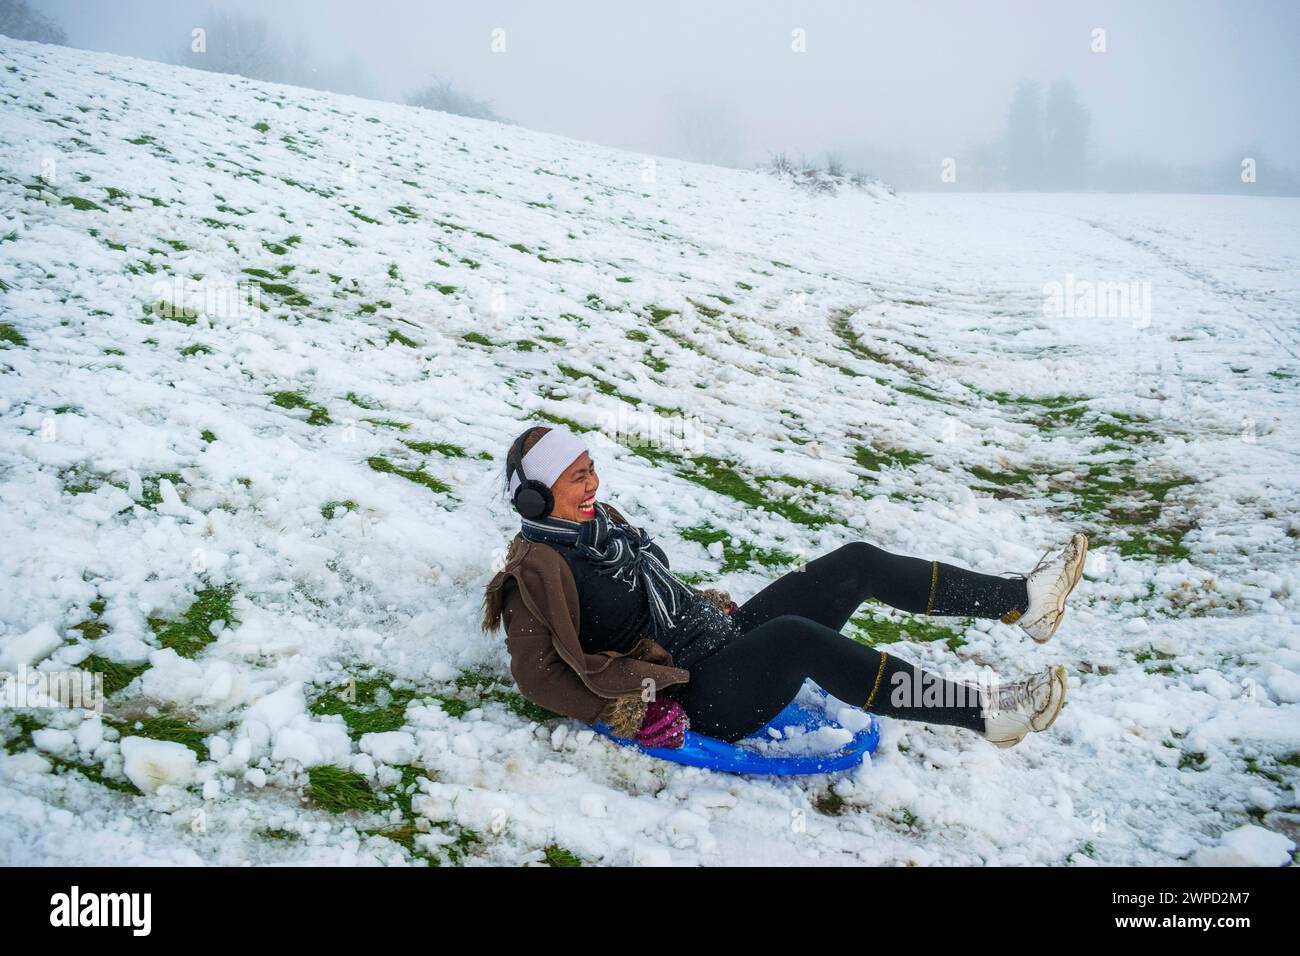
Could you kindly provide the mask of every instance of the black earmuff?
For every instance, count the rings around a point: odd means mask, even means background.
[[[515,470],[521,479],[513,497],[514,507],[521,516],[530,520],[540,520],[551,514],[554,507],[554,499],[549,487],[539,481],[528,479],[523,468],[522,435],[518,444]]]

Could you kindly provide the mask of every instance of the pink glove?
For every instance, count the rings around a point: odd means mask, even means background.
[[[646,747],[655,747],[680,748],[684,743],[684,732],[689,726],[689,719],[677,701],[667,697],[658,697],[648,704],[642,724],[636,738],[637,742]]]

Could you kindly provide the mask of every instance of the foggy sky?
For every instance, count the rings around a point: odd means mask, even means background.
[[[1092,150],[1098,159],[1130,158],[1172,164],[1214,163],[1249,148],[1283,166],[1300,168],[1300,2],[1262,2],[1018,2],[779,2],[720,0],[637,2],[418,2],[414,0],[30,0],[32,6],[62,24],[73,46],[166,60],[214,8],[263,16],[292,44],[303,37],[317,60],[339,63],[355,56],[378,97],[399,100],[438,71],[523,126],[620,147],[673,155],[666,117],[669,98],[682,93],[715,101],[727,109],[741,129],[743,160],[756,163],[777,149],[814,156],[859,146],[902,147],[932,157],[959,156],[1000,135],[1017,80],[1072,80],[1092,117]],[[807,53],[791,52],[791,30],[806,30]],[[1092,30],[1105,28],[1107,52],[1091,52]],[[505,29],[506,52],[490,51],[492,29]]]

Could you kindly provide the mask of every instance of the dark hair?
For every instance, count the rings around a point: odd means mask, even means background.
[[[547,433],[551,430],[549,426],[532,426],[515,439],[506,456],[504,480],[504,493],[506,497],[510,498],[510,480],[512,475],[518,473],[521,458]]]
[[[520,459],[551,429],[547,426],[532,426],[515,439],[506,455],[504,494],[509,498],[509,477],[517,471]],[[483,613],[481,624],[483,630],[489,632],[498,630],[502,622],[504,596],[503,583],[495,588],[489,584],[483,599]]]

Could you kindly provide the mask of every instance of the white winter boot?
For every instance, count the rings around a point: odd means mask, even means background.
[[[1058,627],[1064,612],[1066,599],[1082,576],[1088,541],[1086,535],[1075,533],[1066,547],[1053,557],[1045,556],[1027,576],[1028,609],[1017,618],[1002,618],[1007,623],[1018,623],[1037,643],[1044,643],[1052,637]]]
[[[1000,748],[1008,748],[1015,745],[1031,732],[1043,731],[1050,727],[1060,713],[1065,699],[1067,683],[1066,670],[1062,664],[1013,683],[997,685],[984,699],[985,727],[984,737]]]

